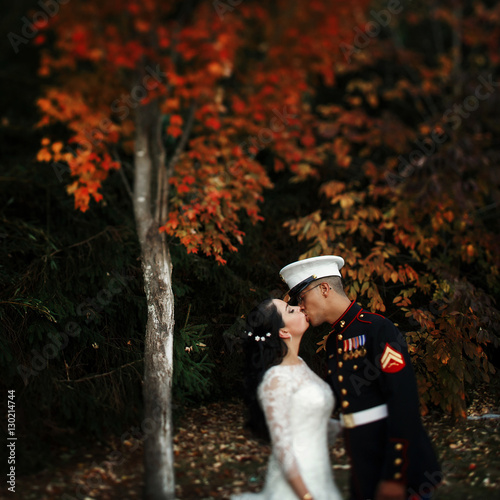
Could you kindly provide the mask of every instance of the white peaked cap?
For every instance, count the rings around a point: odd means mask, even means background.
[[[314,280],[329,276],[341,276],[340,270],[344,264],[344,258],[334,255],[321,256],[314,257],[294,262],[282,268],[280,272],[280,276],[284,282],[288,285],[289,289],[288,293],[291,299],[306,287],[310,283]]]

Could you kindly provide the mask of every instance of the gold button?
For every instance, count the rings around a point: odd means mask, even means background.
[[[402,476],[402,474],[398,472],[399,473],[394,474],[394,479],[400,479]]]
[[[338,377],[339,382],[342,382],[343,381],[343,377],[344,376],[340,375]]]
[[[328,374],[331,374],[332,372],[332,370],[328,370]]]
[[[342,334],[339,334],[337,338],[339,339],[337,340],[342,340],[343,338]]]
[[[331,359],[335,356],[332,354],[331,354],[329,355],[329,359]]]
[[[397,443],[395,446],[396,451],[397,450],[401,450],[403,449],[403,445],[401,443]]]
[[[343,362],[341,361],[338,362],[338,366],[340,369],[343,365]]]
[[[343,408],[347,408],[349,406],[349,402],[348,401],[344,401],[343,400],[342,405]]]
[[[364,314],[360,314],[360,318],[363,318],[364,316]]]
[[[347,394],[347,391],[344,387],[341,391],[342,394],[345,395]]]
[[[353,368],[355,370],[359,369],[358,368],[358,365],[354,365]]]
[[[402,459],[401,458],[397,458],[396,460],[395,458],[394,464],[396,465],[400,465],[402,463]]]
[[[342,353],[342,349],[340,348],[338,348],[338,353],[341,354]]]
[[[340,323],[341,328],[343,328],[345,324],[345,322],[343,319]]]

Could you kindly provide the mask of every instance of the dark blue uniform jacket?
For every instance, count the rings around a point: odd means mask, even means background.
[[[352,301],[350,306],[334,325],[322,344],[328,356],[328,381],[332,387],[342,414],[349,420],[349,414],[386,404],[388,408],[388,417],[371,423],[344,430],[347,452],[351,461],[351,495],[353,500],[374,499],[377,485],[381,480],[401,481],[408,487],[409,496],[427,494],[440,483],[442,477],[440,468],[428,436],[422,425],[419,408],[419,399],[415,377],[405,340],[394,324],[383,316],[368,312]]]

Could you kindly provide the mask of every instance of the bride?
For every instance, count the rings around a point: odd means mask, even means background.
[[[301,339],[309,324],[298,306],[294,307],[279,299],[270,299],[263,302],[248,315],[245,348],[247,356],[247,380],[246,395],[249,412],[248,426],[258,435],[267,435],[271,438],[272,452],[268,465],[264,489],[259,493],[246,493],[231,496],[231,500],[341,500],[341,496],[333,478],[332,469],[329,458],[328,437],[333,440],[340,428],[338,421],[329,418],[334,405],[333,394],[328,384],[316,375],[298,355]]]

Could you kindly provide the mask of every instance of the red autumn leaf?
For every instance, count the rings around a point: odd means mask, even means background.
[[[245,103],[241,99],[236,96],[234,96],[232,100],[232,105],[233,111],[237,114],[242,114],[246,109]]]
[[[176,138],[182,135],[182,130],[180,127],[173,125],[169,125],[171,126],[167,127],[167,134],[172,137]]]
[[[301,139],[302,144],[307,148],[313,147],[315,145],[316,141],[313,135],[308,133],[309,134],[304,135]]]
[[[173,126],[180,126],[183,124],[183,120],[181,116],[179,115],[171,115],[170,120],[170,124]]]
[[[187,185],[193,184],[195,181],[196,180],[194,176],[190,175],[188,175],[183,177],[182,182]]]
[[[213,117],[211,117],[205,120],[205,124],[207,127],[212,129],[216,131],[220,129],[221,127],[219,120]]]
[[[46,35],[42,34],[39,34],[34,38],[33,43],[36,45],[41,45],[45,43],[46,41]]]

